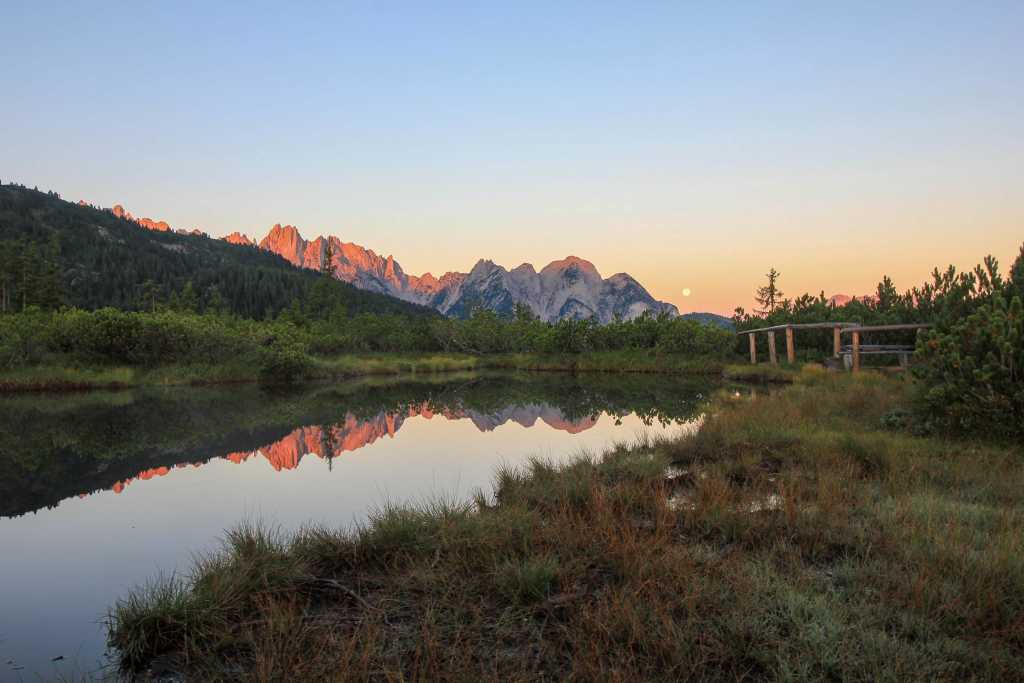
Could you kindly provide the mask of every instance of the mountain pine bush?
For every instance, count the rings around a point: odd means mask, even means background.
[[[946,310],[956,310],[958,315],[939,316],[935,327],[919,338],[916,354],[919,363],[915,372],[920,382],[920,408],[926,427],[954,431],[979,432],[1008,437],[1024,436],[1024,276],[1024,246],[1012,269],[1009,283],[1001,280],[994,259],[986,259],[986,269],[976,268],[974,295],[946,306]],[[962,316],[965,306],[970,312]]]

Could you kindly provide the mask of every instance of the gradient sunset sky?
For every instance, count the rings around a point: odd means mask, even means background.
[[[481,257],[512,267],[527,260],[537,266],[571,253],[592,260],[605,277],[623,270],[681,310],[727,312],[750,301],[769,266],[781,270],[784,293],[866,293],[887,273],[901,290],[922,282],[934,265],[972,266],[990,252],[1008,266],[1024,237],[1024,2],[691,3],[665,2],[347,3],[340,7],[281,3],[84,3],[4,2],[1,24],[0,178],[109,206],[220,236],[237,230],[259,238],[275,223],[294,223],[306,237],[329,233],[397,258],[408,273],[466,271]]]

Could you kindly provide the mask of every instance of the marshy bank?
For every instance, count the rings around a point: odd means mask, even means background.
[[[312,317],[290,309],[271,320],[253,320],[211,310],[201,314],[191,310],[124,311],[108,308],[94,311],[68,309],[45,311],[36,309],[0,316],[0,392],[113,388],[136,386],[254,382],[284,384],[316,379],[335,379],[374,374],[411,374],[494,368],[506,369],[703,374],[720,375],[724,363],[734,354],[735,338],[730,331],[686,319],[648,316],[601,325],[591,320],[566,320],[548,324],[526,315],[509,321],[485,310],[466,320],[375,315]]]
[[[319,680],[754,679],[1014,679],[1024,665],[1024,456],[1019,446],[914,436],[900,429],[909,394],[905,381],[882,376],[829,374],[807,370],[796,383],[770,395],[717,394],[699,431],[672,437],[648,438],[558,466],[538,461],[497,471],[493,495],[379,510],[354,531],[313,527],[289,536],[258,525],[243,525],[228,533],[223,551],[200,558],[186,579],[159,580],[119,601],[111,613],[110,638],[126,671],[159,675],[173,672],[204,680]]]

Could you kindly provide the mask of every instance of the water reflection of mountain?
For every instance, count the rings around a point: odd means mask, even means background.
[[[512,422],[528,428],[541,422],[555,429],[576,433],[591,428],[602,411],[617,416],[634,413],[647,421],[684,421],[697,415],[708,386],[687,384],[675,378],[574,377],[570,376],[461,375],[421,382],[365,381],[341,385],[321,385],[285,394],[266,393],[255,387],[225,389],[185,388],[54,397],[23,397],[0,399],[0,516],[14,516],[54,505],[66,498],[109,488],[119,492],[134,481],[166,475],[177,468],[197,466],[219,457],[238,463],[254,458],[265,458],[277,470],[293,469],[305,455],[329,458],[364,447],[386,437],[394,437],[406,419],[468,420],[483,432]]]
[[[426,404],[416,407],[410,407],[407,413],[385,413],[362,419],[350,414],[343,421],[328,425],[311,425],[297,428],[283,438],[255,449],[230,452],[221,457],[236,464],[255,459],[263,459],[276,471],[289,470],[298,467],[303,456],[312,455],[321,459],[337,457],[346,452],[355,451],[372,444],[382,437],[394,437],[406,420],[412,418],[457,420],[468,419],[480,432],[488,432],[509,422],[525,427],[533,427],[539,421],[554,429],[575,434],[586,430],[597,424],[598,416],[590,416],[569,420],[555,407],[544,405],[511,406],[496,413],[483,413],[475,410],[435,412]],[[111,489],[118,494],[134,480],[147,480],[167,474],[174,470],[205,463],[178,463],[171,466],[149,468],[128,479],[115,482]]]

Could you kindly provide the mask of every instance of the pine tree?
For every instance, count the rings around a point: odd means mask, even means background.
[[[194,313],[198,312],[199,304],[199,299],[191,280],[186,282],[179,298],[179,304],[182,311]]]
[[[41,258],[38,249],[35,244],[31,244],[21,250],[19,262],[19,290],[21,298],[21,310],[25,311],[29,305],[34,305],[37,300],[39,274],[42,269]]]
[[[335,266],[333,262],[333,246],[330,238],[326,238],[326,242],[324,258],[320,268],[320,274],[332,277],[335,275]]]
[[[45,309],[55,309],[60,307],[64,301],[63,280],[60,259],[60,246],[57,234],[53,233],[46,248],[45,256],[40,255],[40,262],[37,274],[37,282],[36,303]]]
[[[16,268],[17,258],[15,244],[0,244],[0,313],[5,313],[11,311],[11,299],[14,287],[17,280],[17,273]]]
[[[783,294],[777,287],[777,282],[781,274],[772,267],[766,276],[768,279],[768,285],[758,288],[755,300],[761,307],[761,309],[754,311],[760,315],[768,315],[775,311],[779,306],[783,298]]]
[[[1024,297],[1024,245],[1022,245],[1019,254],[1011,268],[1010,275],[1010,279],[1012,286],[1016,288],[1018,294]]]
[[[140,303],[142,308],[148,307],[151,312],[155,312],[160,299],[161,289],[154,280],[148,279],[142,284],[141,291],[141,299]]]
[[[899,301],[899,295],[891,279],[887,276],[883,276],[883,280],[878,285],[876,291],[876,296],[877,300],[875,304],[876,311],[884,312],[888,311]]]
[[[216,314],[218,315],[224,313],[226,306],[224,299],[216,285],[212,285],[207,291],[206,312]]]

